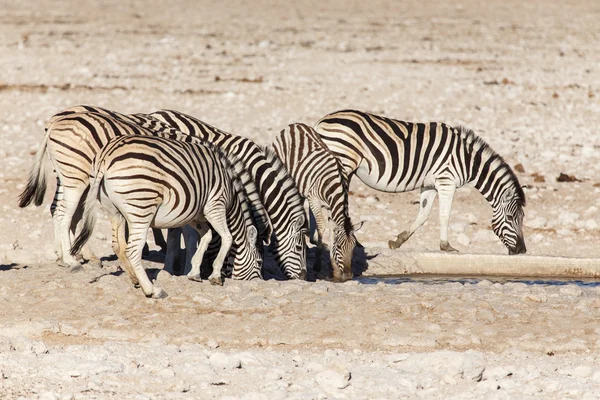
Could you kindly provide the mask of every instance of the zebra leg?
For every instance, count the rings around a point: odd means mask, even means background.
[[[189,226],[185,225],[187,226],[182,227],[182,232],[184,239],[186,254],[183,271],[186,275],[190,273],[192,266],[192,260],[197,251],[198,247],[199,239],[198,232],[193,226]],[[199,262],[202,263],[202,257]]]
[[[439,208],[440,230],[440,250],[448,252],[459,252],[451,246],[448,241],[448,226],[450,217],[453,198],[456,189],[456,185],[450,180],[440,180],[442,179],[436,181],[435,185],[439,195]]]
[[[166,253],[167,249],[167,243],[165,240],[161,229],[156,228],[152,228],[155,244],[159,246],[161,248],[160,252]]]
[[[55,252],[57,256],[57,262],[60,262],[62,259],[62,248],[60,232],[61,232],[60,227],[64,212],[63,211],[63,188],[57,175],[56,179],[57,185],[55,193],[50,209],[54,230],[54,240]]]
[[[390,249],[397,249],[413,235],[415,231],[419,229],[428,219],[430,215],[433,203],[435,199],[437,192],[435,188],[430,187],[428,188],[422,188],[420,195],[420,206],[418,214],[415,220],[410,226],[408,231],[404,231],[400,233],[395,241],[388,241],[388,245]]]
[[[208,279],[213,285],[222,285],[221,272],[226,257],[227,257],[233,241],[232,236],[227,225],[224,207],[221,213],[210,215],[205,215],[207,221],[221,238],[221,246],[217,255],[213,263],[213,270]]]
[[[135,286],[139,286],[139,281],[137,278],[125,253],[127,242],[125,233],[126,221],[120,213],[110,215],[110,219],[112,228],[112,249],[117,256],[121,264],[122,268],[128,275],[130,279]]]
[[[200,239],[198,246],[191,260],[191,270],[187,275],[188,279],[195,281],[201,282],[201,270],[200,268],[204,254],[206,251],[212,239],[212,232],[209,225],[205,223],[195,224],[192,225],[197,232]],[[219,272],[219,281],[220,279],[220,270]],[[188,246],[186,242],[186,250]]]
[[[168,272],[172,275],[175,274],[175,264],[180,262],[179,261],[181,235],[182,231],[181,228],[171,228],[173,229],[168,229],[167,242],[164,265],[163,269]]]
[[[317,240],[316,245],[315,262],[313,266],[313,271],[316,273],[320,272],[322,268],[323,239],[323,237],[325,226],[325,222],[323,217],[322,208],[320,204],[313,199],[308,199],[310,208],[315,218],[316,226],[315,231]]]
[[[58,264],[62,266],[70,267],[72,272],[81,269],[81,264],[70,254],[71,240],[71,227],[74,223],[73,218],[78,208],[83,192],[74,187],[73,191],[65,193],[62,203],[64,212],[60,220],[59,229],[59,234],[61,242],[62,252],[62,261]]]
[[[126,251],[125,249],[126,257],[129,261],[134,272],[139,282],[143,292],[147,297],[160,298],[167,297],[167,293],[160,288],[152,284],[142,264],[142,253],[143,247],[146,242],[150,221],[137,221],[129,223],[129,236]],[[156,210],[154,209],[151,215],[153,218]]]

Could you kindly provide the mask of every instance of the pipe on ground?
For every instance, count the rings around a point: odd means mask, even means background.
[[[478,275],[499,276],[585,278],[600,278],[600,259],[526,255],[470,254],[463,254],[436,252],[406,252],[384,249],[373,249],[369,254],[380,254],[367,261],[367,269],[363,271],[362,276],[390,274],[391,275],[415,274],[456,275],[470,276]]]

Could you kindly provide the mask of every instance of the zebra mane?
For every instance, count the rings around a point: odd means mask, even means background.
[[[220,148],[212,143],[203,141],[203,145],[213,151],[221,161],[225,167],[237,193],[240,205],[248,210],[253,222],[257,229],[259,239],[269,245],[273,230],[269,216],[260,199],[257,188],[252,177],[250,176],[242,159],[235,155],[229,155]]]
[[[304,216],[305,214],[303,203],[303,198],[300,193],[293,178],[290,176],[288,171],[275,152],[268,146],[259,146],[264,154],[267,161],[275,170],[277,173],[277,179],[284,182],[288,183],[287,187],[291,196],[291,203],[287,204],[288,207],[293,207],[298,208],[299,213]],[[308,230],[308,222],[305,217],[304,225]]]
[[[463,126],[458,126],[457,129],[461,138],[465,141],[467,148],[471,154],[477,151],[481,151],[485,156],[491,159],[499,165],[499,168],[503,169],[507,172],[514,187],[515,192],[519,205],[524,207],[526,204],[526,199],[525,194],[516,175],[508,163],[485,142],[481,137],[477,135],[470,129]]]

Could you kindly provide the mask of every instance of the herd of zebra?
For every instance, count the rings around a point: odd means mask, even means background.
[[[413,224],[389,243],[390,248],[398,248],[428,219],[435,196],[439,194],[440,250],[455,251],[449,243],[447,231],[454,191],[469,182],[487,199],[493,209],[492,229],[512,254],[526,253],[522,225],[525,195],[511,167],[481,139],[468,129],[439,123],[410,123],[354,110],[338,111],[323,117],[313,127],[300,123],[291,124],[280,132],[271,146],[260,146],[247,138],[227,133],[179,111],[162,110],[148,114],[123,114],[94,106],[76,106],[58,113],[49,120],[25,189],[20,196],[19,207],[42,204],[46,188],[45,158],[49,158],[56,175],[57,187],[51,208],[59,264],[81,269],[80,259],[97,266],[101,263],[86,243],[91,236],[99,206],[107,212],[112,226],[112,245],[123,269],[135,285],[139,285],[146,296],[163,297],[167,294],[149,280],[141,261],[149,228],[153,228],[156,242],[166,247],[165,270],[175,273],[174,254],[179,251],[180,236],[183,231],[188,257],[184,271],[191,280],[200,280],[203,274],[214,284],[222,284],[224,276],[247,280],[262,277],[262,261],[266,245],[287,279],[305,279],[307,275],[307,241],[311,211],[317,225],[310,240],[317,245],[314,272],[320,272],[325,230],[329,231],[331,277],[335,282],[352,279],[352,257],[355,247],[360,245],[354,234],[362,224],[352,224],[348,204],[350,179],[355,175],[370,187],[387,192],[421,190],[419,213]],[[166,244],[159,229],[169,230]]]

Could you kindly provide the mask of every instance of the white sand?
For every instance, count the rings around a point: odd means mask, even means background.
[[[577,0],[568,4],[526,3],[519,1],[447,1],[424,7],[423,2],[297,2],[291,7],[259,1],[218,4],[181,0],[176,2],[145,2],[84,7],[73,1],[8,3],[0,9],[0,202],[3,212],[0,216],[0,398],[301,398],[500,398],[600,398],[599,289],[590,287],[479,283],[475,285],[408,283],[400,285],[316,282],[227,282],[224,288],[160,276],[158,282],[171,296],[163,300],[147,300],[121,275],[108,275],[91,284],[95,271],[70,274],[53,263],[52,227],[48,213],[52,184],[44,208],[17,209],[16,196],[22,189],[47,118],[64,108],[85,102],[125,112],[147,112],[162,108],[180,109],[230,132],[244,134],[265,145],[289,122],[312,122],[337,109],[353,107],[413,121],[440,120],[473,128],[512,165],[522,164],[525,171],[516,173],[527,187],[526,237],[529,254],[596,258],[599,233],[600,54],[597,50],[599,10],[594,0]],[[367,220],[358,237],[370,258],[415,218],[417,193],[387,194],[370,190],[356,180],[352,182],[351,213],[354,221]],[[506,249],[490,230],[491,208],[473,188],[458,190],[451,220],[450,241],[460,252],[506,254]],[[435,251],[439,242],[436,206],[431,220],[405,244],[404,250]],[[110,256],[110,229],[103,218],[91,242],[100,255]],[[389,272],[376,257],[368,260],[370,273]],[[575,176],[582,182],[556,183],[560,172]],[[116,261],[105,261],[106,272],[117,272]],[[148,262],[151,274],[161,264]]]

